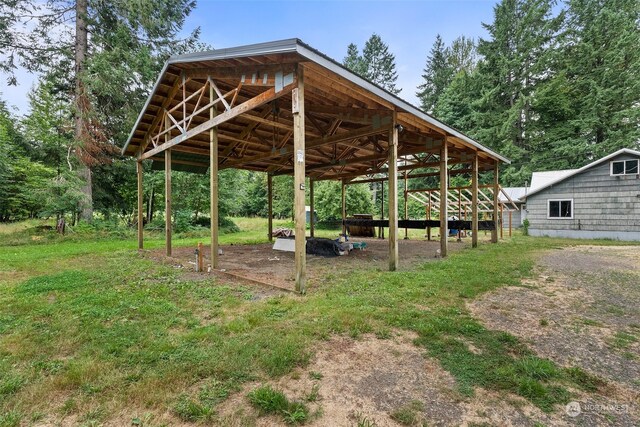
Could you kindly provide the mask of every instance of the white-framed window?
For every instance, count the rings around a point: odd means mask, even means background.
[[[573,199],[549,199],[548,202],[548,219],[573,219]]]
[[[639,159],[634,159],[632,160],[627,160],[611,161],[610,164],[611,164],[610,168],[612,176],[623,175],[634,175],[640,173],[639,163],[640,163]]]

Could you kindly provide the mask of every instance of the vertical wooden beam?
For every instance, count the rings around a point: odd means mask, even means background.
[[[204,270],[204,255],[203,251],[204,251],[202,242],[199,242],[197,246],[198,254],[197,252],[196,272],[203,272]]]
[[[491,243],[498,243],[498,231],[500,219],[499,218],[499,164],[496,160],[494,167],[493,197],[493,214],[494,228],[491,235]]]
[[[448,154],[447,137],[445,136],[443,145],[440,152],[440,243],[441,257],[447,257],[448,241],[448,195]]]
[[[478,177],[478,157],[477,152],[474,156],[472,164],[472,247],[475,248],[478,246]]]
[[[503,224],[503,205],[504,204],[500,203],[500,239],[503,239],[503,233],[504,229]]]
[[[468,220],[468,205],[466,204],[464,206],[463,215],[463,219],[466,223]],[[466,238],[468,235],[468,229],[465,235]]]
[[[273,178],[271,174],[267,174],[268,206],[268,238],[269,242],[273,242],[273,182]]]
[[[143,249],[143,229],[144,223],[143,200],[144,196],[143,191],[143,164],[141,160],[138,160],[136,165],[137,173],[137,223],[138,221],[137,227],[138,247],[139,251]]]
[[[166,234],[165,238],[166,252],[167,257],[172,255],[172,223],[171,218],[172,214],[171,203],[172,194],[171,193],[171,174],[172,152],[171,148],[164,151],[165,159],[165,228]]]
[[[342,227],[342,235],[346,237],[346,223],[345,225],[346,217],[346,185],[344,181],[342,181],[341,186],[341,205]]]
[[[380,219],[384,221],[384,181],[381,181],[381,205],[380,210],[381,208],[381,214]],[[379,237],[380,239],[384,239],[384,227],[382,226],[380,227],[379,228]]]
[[[408,221],[408,191],[407,174],[408,174],[405,170],[404,177],[404,219]],[[406,226],[404,230],[405,234],[404,239],[407,240],[408,238],[408,229]]]
[[[304,106],[305,102],[304,89],[304,74],[302,65],[298,63],[297,70],[297,75],[298,81],[297,86],[292,93],[292,111],[294,118],[293,126],[294,136],[294,201],[295,223],[295,281],[296,291],[304,294],[306,285],[306,235],[305,188],[305,115]]]
[[[389,212],[389,270],[393,271],[397,270],[398,264],[398,204],[397,189],[398,185],[397,180],[397,160],[398,138],[398,131],[394,114],[393,125],[389,133],[388,150],[388,170],[389,192],[389,200],[388,204]]]
[[[211,128],[209,132],[210,146],[210,240],[211,238],[210,246],[211,268],[215,269],[219,268],[219,219],[218,204],[219,190],[218,171],[219,167],[218,148],[218,126]],[[209,110],[210,114],[210,119],[213,119],[217,114],[216,106],[211,106]],[[213,85],[209,84],[209,99],[213,100],[215,97]]]
[[[431,216],[432,206],[431,191],[428,192],[429,201],[428,199],[427,218],[426,218],[429,222],[432,218]],[[431,228],[429,225],[427,228],[427,237],[428,241],[431,241]]]
[[[510,210],[508,211],[509,221],[509,237],[512,237],[512,210]]]
[[[462,198],[460,189],[458,189],[458,219],[461,220],[462,220],[462,205],[461,198]],[[459,227],[458,232],[457,241],[460,242],[461,240],[462,235],[462,231]]]
[[[314,182],[311,178],[309,182],[310,188],[310,197],[310,237],[314,237],[315,222],[314,213]]]

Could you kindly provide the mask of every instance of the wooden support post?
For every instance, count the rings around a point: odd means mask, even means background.
[[[504,231],[503,222],[503,205],[504,204],[500,203],[500,238],[502,241],[503,237],[503,229]]]
[[[273,178],[271,174],[267,174],[268,200],[268,238],[269,242],[273,242],[273,181],[272,183]]]
[[[389,155],[388,159],[389,195],[389,200],[388,204],[389,212],[389,270],[393,271],[397,270],[398,264],[398,204],[397,189],[398,185],[397,180],[397,168],[398,130],[396,126],[395,115],[393,125],[389,133],[388,150]]]
[[[172,156],[171,149],[167,149],[165,152],[165,228],[166,234],[165,238],[166,252],[167,257],[172,255],[172,222],[171,218],[172,214],[171,205],[171,168]]]
[[[380,210],[381,208],[381,214],[380,219],[384,221],[384,181],[382,181],[381,184],[381,205]],[[382,226],[380,227],[379,228],[379,239],[383,239],[385,238],[384,233],[384,227]]]
[[[314,182],[311,178],[309,182],[310,188],[310,221],[310,237],[314,237],[315,222],[314,207]]]
[[[478,177],[478,157],[476,153],[473,158],[472,171],[472,247],[475,248],[478,246]]]
[[[428,194],[429,200],[428,199],[427,217],[426,219],[430,222],[432,218],[431,214],[432,208],[432,202],[431,193],[429,190]],[[428,241],[431,241],[431,228],[429,225],[427,228],[427,237]]]
[[[404,175],[404,219],[408,221],[408,184],[407,180],[408,176],[408,172],[405,172]],[[409,228],[405,227],[405,234],[404,239],[407,240],[408,238],[408,229]]]
[[[295,241],[295,287],[297,292],[305,294],[306,280],[306,223],[305,200],[305,117],[304,106],[305,102],[304,89],[304,74],[302,65],[298,64],[296,72],[298,77],[297,86],[292,93],[292,111],[294,118],[293,124],[294,138],[294,151],[293,155],[294,171],[294,197]]]
[[[219,167],[218,148],[218,129],[216,125],[209,130],[210,148],[210,220],[211,239],[210,248],[211,266],[213,270],[219,268],[219,236],[218,199],[219,195],[218,186],[218,171]],[[210,120],[213,120],[217,114],[217,110],[215,106],[210,106]],[[209,84],[209,98],[214,99],[215,95],[213,85]]]
[[[493,198],[493,214],[494,228],[491,235],[491,243],[498,243],[498,231],[500,219],[499,218],[499,190],[500,192],[499,183],[499,164],[497,160],[494,166]]]
[[[462,209],[461,200],[462,198],[461,191],[459,188],[458,193],[458,219],[462,221]],[[462,229],[459,228],[458,231],[457,241],[461,243],[462,233]]]
[[[509,221],[509,237],[512,237],[512,211],[510,210],[508,211]]]
[[[137,227],[138,249],[141,250],[143,249],[143,232],[144,222],[143,201],[144,197],[143,190],[143,166],[142,161],[138,160],[136,165],[137,167]]]
[[[196,271],[199,272],[203,272],[204,270],[204,252],[203,245],[200,241],[197,246],[198,254],[197,253]]]
[[[448,241],[448,196],[448,154],[447,137],[445,136],[443,145],[440,151],[440,248],[442,257],[447,257]]]
[[[346,218],[346,185],[344,181],[342,181],[341,186],[341,206],[342,228],[342,235],[345,236],[345,240],[346,238],[346,222],[345,224]]]

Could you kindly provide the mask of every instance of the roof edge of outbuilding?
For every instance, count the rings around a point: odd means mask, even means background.
[[[324,67],[346,79],[358,85],[402,109],[460,139],[476,148],[485,152],[499,161],[510,164],[510,160],[469,137],[460,131],[440,121],[396,95],[356,74],[335,60],[297,38],[290,38],[281,40],[227,48],[171,56],[166,60],[162,69],[122,149],[122,154],[124,155],[142,118],[150,103],[167,69],[170,65],[179,63],[243,57],[254,55],[261,55],[296,52],[302,56]]]
[[[546,189],[561,182],[566,180],[595,166],[599,164],[607,161],[622,154],[629,154],[634,155],[640,157],[640,151],[635,150],[626,148],[622,148],[622,149],[596,160],[586,165],[581,168],[574,170],[573,172],[553,181],[550,182],[543,186],[537,188],[529,193],[525,195],[524,200],[525,199]]]

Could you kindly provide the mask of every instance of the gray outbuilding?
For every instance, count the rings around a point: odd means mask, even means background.
[[[640,150],[622,149],[578,169],[548,173],[547,182],[532,184],[531,189],[524,197],[523,213],[529,221],[529,234],[536,236],[543,236],[577,238],[602,238],[633,241],[640,239]]]

